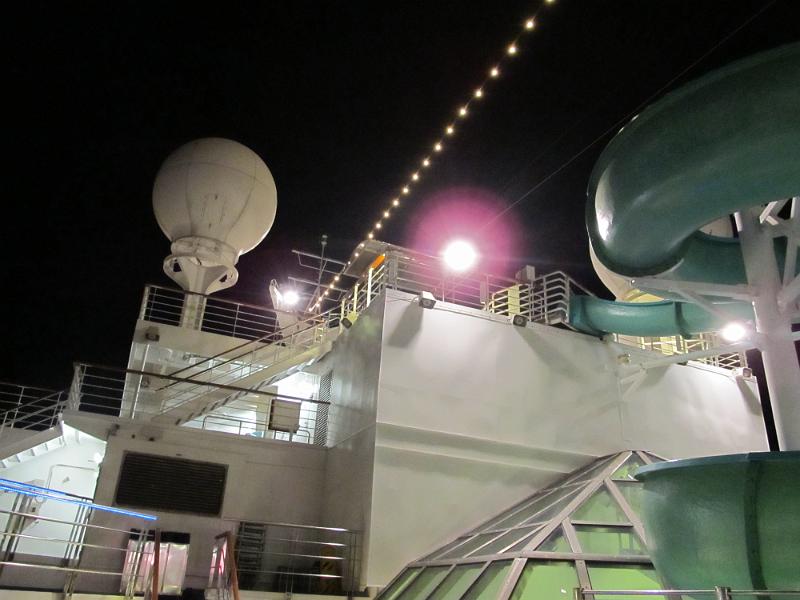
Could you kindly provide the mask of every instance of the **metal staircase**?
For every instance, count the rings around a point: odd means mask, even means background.
[[[335,311],[314,315],[281,330],[237,346],[238,353],[227,351],[228,359],[218,355],[169,374],[170,377],[180,377],[190,380],[166,382],[156,393],[156,398],[162,409],[152,420],[157,423],[180,425],[204,415],[231,402],[244,394],[241,389],[260,389],[316,361],[329,351],[339,332],[337,316]],[[240,390],[232,391],[219,386],[232,386]]]

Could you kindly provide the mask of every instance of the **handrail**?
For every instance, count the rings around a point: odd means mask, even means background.
[[[175,377],[170,375],[132,369],[125,369],[92,363],[80,363],[76,362],[72,364],[76,367],[84,367],[95,368],[115,372],[145,376],[195,384],[238,392],[245,392],[251,394],[268,396],[281,399],[322,404],[330,404],[329,402],[292,396],[264,390],[251,389],[205,381],[188,378],[183,378]]]
[[[264,310],[287,315],[294,315],[294,313],[289,312],[267,306],[250,303],[231,300],[226,299],[215,296],[164,286],[157,284],[146,283],[144,287],[179,293],[185,295],[189,295],[200,296],[220,303],[229,304]]]
[[[307,322],[313,319],[320,320],[320,318],[329,316],[338,310],[337,306],[325,312],[318,315],[312,315],[306,319],[300,320],[288,326],[264,335],[259,338],[245,342],[210,357],[204,359],[198,363],[177,370],[170,374],[174,375],[196,367],[198,365],[214,360],[252,344],[263,342],[266,338],[279,335],[283,332],[290,329],[296,328],[298,324]],[[248,351],[223,361],[216,365],[207,368],[195,374],[202,374],[220,365],[227,364],[245,356],[251,352]],[[294,331],[293,335],[305,332],[315,327],[323,326],[327,321],[327,317],[325,319],[300,330]]]

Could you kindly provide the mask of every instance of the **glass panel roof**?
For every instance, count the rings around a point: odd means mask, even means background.
[[[419,573],[423,569],[419,568],[409,568],[388,587],[381,595],[382,600],[395,600],[408,586]]]
[[[598,490],[575,511],[572,518],[579,521],[587,521],[603,523],[625,524],[629,522],[622,509],[607,490],[603,487]]]
[[[646,464],[634,453],[625,463],[625,464],[616,470],[612,475],[612,479],[630,480],[634,480],[633,473],[639,468]]]
[[[623,495],[634,512],[638,514],[641,510],[641,505],[642,483],[631,481],[615,481],[614,483]]]
[[[664,589],[655,571],[652,566],[639,565],[605,564],[594,565],[588,564],[588,570],[592,588],[608,590],[617,589],[633,590],[642,589]],[[625,600],[664,600],[664,596],[626,595]],[[597,600],[618,600],[622,596],[596,595]]]
[[[578,579],[574,563],[567,561],[535,561],[531,560],[526,565],[509,600],[569,600],[572,596],[572,590],[579,585]]]
[[[398,596],[398,600],[424,600],[438,585],[446,575],[449,570],[449,566],[443,566],[439,567],[429,567],[424,569]]]
[[[512,561],[508,560],[491,563],[463,598],[466,600],[495,600],[503,583],[504,583]]]
[[[628,451],[598,459],[491,519],[468,534],[463,534],[428,556],[415,562],[388,588],[379,595],[379,600],[496,600],[501,589],[512,590],[510,600],[570,600],[574,586],[587,584],[587,574],[594,589],[652,589],[662,587],[654,570],[637,524],[632,524],[610,490],[616,488],[633,515],[640,510],[641,484],[632,479],[631,474],[645,462],[636,454]],[[532,541],[547,537],[534,549],[526,549]],[[626,600],[648,600],[648,597],[626,596]],[[647,453],[646,457],[654,462],[662,460]],[[599,596],[595,600],[617,600]],[[557,551],[559,560],[551,560]],[[500,556],[508,559],[491,561]]]
[[[510,530],[492,541],[492,542],[482,547],[473,553],[473,555],[491,555],[500,552],[506,548],[513,545],[523,538],[527,538],[529,534],[538,528],[538,526],[529,526]]]
[[[463,594],[475,580],[483,568],[485,563],[457,565],[428,599],[429,600],[458,600]]]
[[[644,546],[631,527],[611,527],[597,526],[575,525],[576,535],[582,552],[618,556],[646,554]]]
[[[560,527],[553,531],[537,549],[538,550],[544,552],[571,552],[572,549],[568,541],[564,535]]]

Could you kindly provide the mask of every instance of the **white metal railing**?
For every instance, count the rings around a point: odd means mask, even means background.
[[[244,590],[278,592],[287,594],[304,593],[332,595],[352,595],[359,585],[358,533],[349,529],[257,521],[236,521],[233,553],[236,567],[238,588]]]
[[[612,339],[619,343],[666,356],[680,355],[692,352],[710,350],[725,345],[716,333],[703,333],[693,338],[686,338],[681,336],[647,337],[630,336],[614,334]],[[693,359],[697,362],[731,370],[747,366],[747,358],[745,352],[726,353]]]
[[[159,389],[163,412],[171,411],[197,399],[199,395],[209,392],[208,383],[235,385],[247,382],[246,388],[255,383],[262,383],[267,369],[282,365],[292,367],[291,363],[305,352],[319,346],[332,339],[339,333],[339,314],[335,309],[322,314],[306,316],[291,325],[245,343],[222,354],[200,359],[191,366],[169,373],[174,376],[179,376],[185,381],[170,381]]]
[[[67,391],[55,391],[43,388],[0,382],[0,429],[0,439],[9,428],[19,429],[40,431],[55,426],[66,403]]]
[[[177,326],[188,325],[186,309],[191,302],[195,305],[191,326],[199,330],[248,340],[261,339],[277,332],[281,329],[278,316],[282,313],[270,307],[227,300],[205,295],[150,284],[145,287],[139,318],[150,322]],[[294,316],[287,313],[288,318]]]
[[[327,434],[329,423],[329,402],[311,398],[301,398],[253,389],[238,388],[234,386],[199,382],[168,375],[85,364],[76,364],[74,381],[69,398],[69,409],[123,418],[151,418],[164,414],[164,407],[158,393],[159,387],[172,381],[194,386],[198,395],[220,392],[219,399],[185,417],[179,424],[192,428],[264,439],[289,441],[323,446],[327,445]],[[146,380],[145,385],[134,387],[125,384],[131,376]]]
[[[340,314],[342,318],[359,315],[386,287],[412,293],[429,292],[437,299],[494,313],[511,316],[521,315],[534,322],[553,325],[558,324],[569,325],[569,304],[571,295],[575,293],[591,295],[589,291],[581,286],[561,270],[535,278],[533,281],[521,281],[485,273],[479,274],[455,275],[447,272],[440,259],[408,251],[392,250],[378,258],[340,302]]]
[[[678,598],[685,596],[691,596],[704,595],[713,596],[715,600],[732,600],[733,596],[759,597],[782,596],[800,596],[800,589],[790,590],[773,590],[769,589],[755,590],[740,590],[722,586],[718,586],[713,589],[682,589],[618,590],[596,590],[579,587],[573,589],[573,600],[593,600],[598,596],[658,596]]]
[[[7,569],[19,569],[43,573],[59,573],[64,576],[57,585],[66,598],[71,598],[78,578],[83,574],[122,581],[125,572],[94,567],[83,559],[87,550],[96,558],[100,556],[116,556],[120,558],[102,559],[103,564],[123,564],[130,551],[129,547],[108,542],[109,539],[135,539],[133,554],[138,558],[136,566],[143,562],[145,534],[136,534],[129,525],[149,524],[156,520],[154,516],[93,503],[91,499],[52,489],[0,478],[0,492],[4,493],[0,508],[0,521],[5,521],[0,535],[0,571]],[[98,512],[112,513],[115,517],[112,526],[95,524],[93,517]],[[125,599],[134,598],[134,588],[133,583],[123,587]],[[49,587],[41,576],[31,588],[40,589]],[[136,580],[139,571],[131,572],[131,582]],[[48,580],[53,587],[56,580]]]

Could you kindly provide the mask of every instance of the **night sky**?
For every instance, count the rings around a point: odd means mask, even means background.
[[[2,238],[4,260],[12,269],[4,277],[2,380],[56,388],[68,386],[73,360],[125,366],[144,283],[172,284],[160,267],[170,248],[151,212],[151,186],[161,161],[179,145],[201,136],[234,138],[257,152],[272,170],[278,189],[278,215],[272,231],[260,246],[239,260],[240,282],[223,296],[265,304],[269,280],[297,272],[291,248],[317,251],[320,234],[328,234],[330,254],[347,257],[459,107],[541,2],[510,0],[486,2],[396,1],[218,3],[216,8],[200,9],[200,3],[14,3],[5,9],[4,56],[6,215]],[[460,189],[480,190],[502,209],[545,180],[497,223],[518,232],[497,259],[513,266],[530,263],[544,271],[561,269],[603,294],[590,266],[583,217],[588,174],[616,124],[764,6],[768,9],[670,85],[669,89],[734,59],[800,39],[800,2],[720,0],[560,0],[540,13],[537,29],[522,39],[519,55],[506,66],[403,211],[392,219],[380,238],[400,244],[411,244],[444,193]],[[553,176],[558,169],[598,138],[583,154]]]

